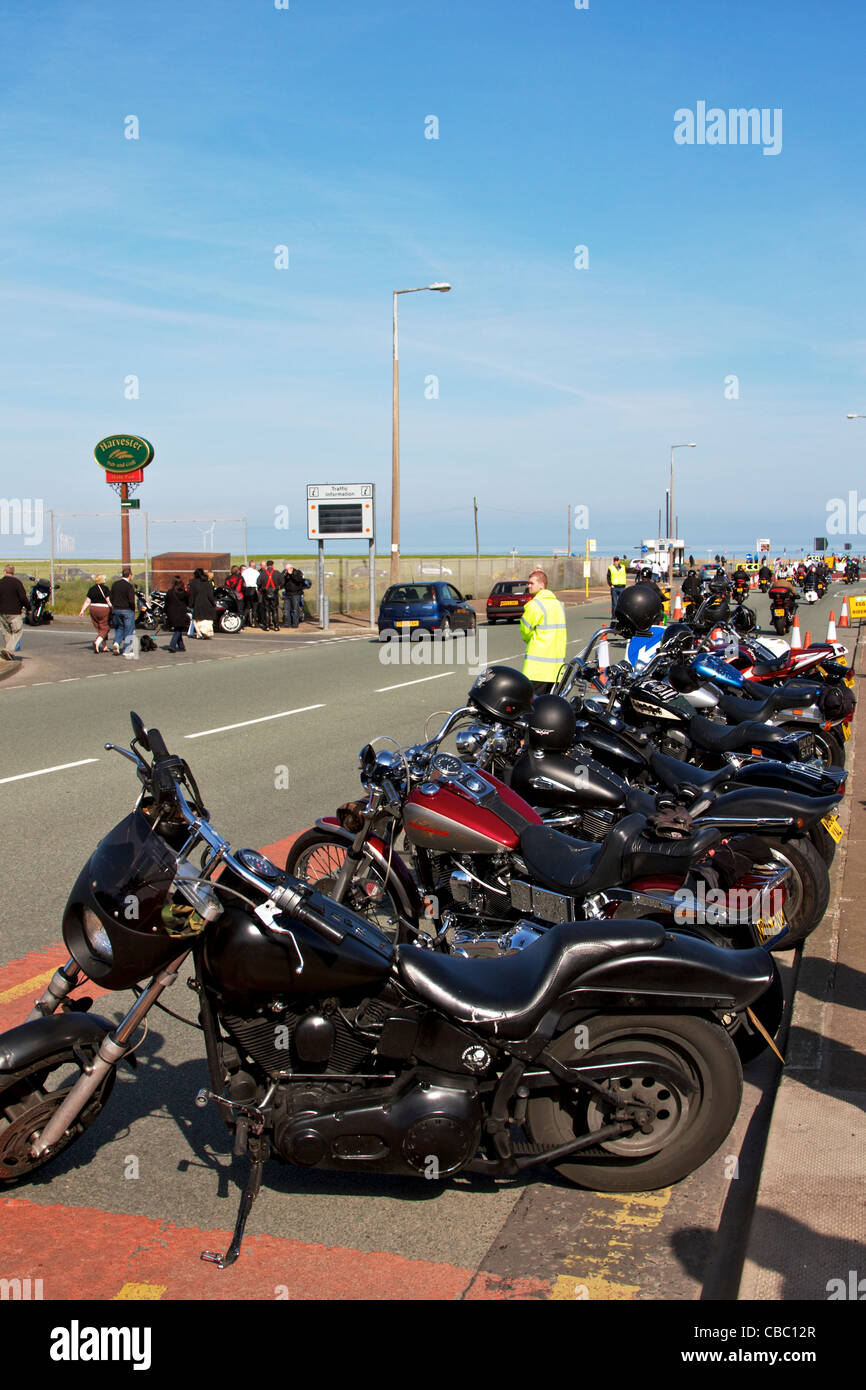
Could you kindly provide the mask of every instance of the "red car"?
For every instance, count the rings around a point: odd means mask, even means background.
[[[487,619],[490,626],[500,620],[507,621],[519,621],[522,616],[524,608],[531,596],[528,587],[528,581],[513,580],[500,582],[495,584],[487,600]]]

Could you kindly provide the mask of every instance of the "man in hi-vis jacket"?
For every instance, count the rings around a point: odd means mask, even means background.
[[[528,588],[532,597],[524,609],[519,630],[527,648],[522,672],[531,682],[536,694],[548,693],[560,674],[566,655],[566,620],[563,606],[548,586],[547,574],[542,570],[535,570],[529,575]]]

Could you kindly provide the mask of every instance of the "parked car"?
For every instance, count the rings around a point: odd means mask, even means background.
[[[468,601],[473,595],[463,596],[454,586],[446,581],[432,582],[413,581],[390,586],[381,600],[378,618],[380,640],[393,633],[410,637],[437,632],[444,636],[454,630],[474,631],[476,624],[476,615]]]
[[[498,620],[515,622],[520,620],[525,606],[529,599],[528,581],[511,580],[496,583],[487,599],[487,619],[489,624],[495,624]]]

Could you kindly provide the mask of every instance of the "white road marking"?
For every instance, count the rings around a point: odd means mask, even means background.
[[[93,758],[90,758],[67,764],[58,765],[36,771],[0,779],[0,783],[6,783],[38,776],[99,761],[99,759]]]
[[[231,730],[273,720],[308,711],[325,707],[324,703],[307,706],[233,724],[191,734],[183,736],[187,739],[193,739],[212,734]]]
[[[376,689],[373,693],[384,693],[393,690],[436,679],[455,674],[455,670],[449,670],[435,675],[401,683],[397,685]]]

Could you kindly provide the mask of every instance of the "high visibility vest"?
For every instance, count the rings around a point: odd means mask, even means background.
[[[625,586],[627,581],[627,573],[625,565],[616,565],[610,564],[610,578],[611,586]]]
[[[564,609],[561,603],[549,589],[542,589],[525,606],[520,625],[521,635],[527,647],[523,673],[529,680],[543,682],[555,682],[560,674],[566,655],[566,622]]]

